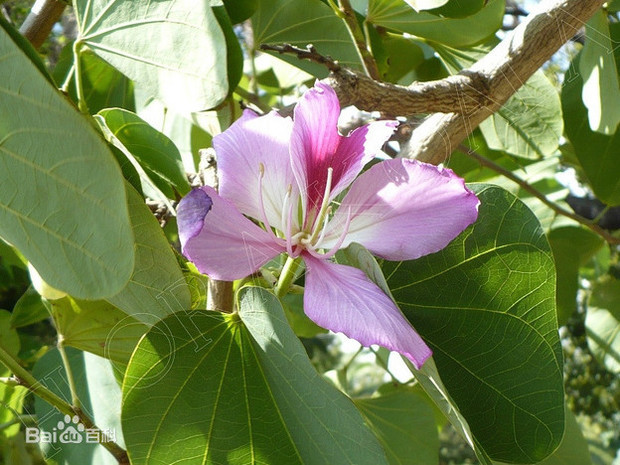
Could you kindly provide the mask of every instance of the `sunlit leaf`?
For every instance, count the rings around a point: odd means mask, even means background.
[[[22,411],[24,399],[28,392],[25,387],[6,384],[0,380],[0,425],[6,425],[0,429],[0,440],[4,437],[12,437],[20,431],[21,424],[18,420],[14,425],[9,426],[9,423],[17,420],[17,417]],[[20,349],[20,341],[19,336],[10,324],[11,314],[5,310],[0,310],[0,345],[12,355],[16,357]],[[0,362],[0,377],[6,378],[11,375],[10,371]]]
[[[171,140],[163,134],[155,129],[134,113],[120,108],[102,110],[99,114],[103,119],[107,127],[111,132],[123,145],[127,150],[140,164],[154,184],[169,198],[176,198],[172,186],[182,195],[188,194],[190,188],[179,151]]]
[[[580,56],[577,56],[571,63],[565,75],[562,93],[562,103],[566,135],[574,148],[576,156],[596,196],[603,202],[611,206],[620,205],[620,156],[620,132],[616,131],[613,135],[609,136],[592,131],[589,126],[587,110],[582,101],[582,77],[576,72],[579,68]]]
[[[94,299],[115,294],[128,281],[133,265],[133,241],[125,199],[123,182],[119,168],[106,145],[90,123],[48,82],[4,32],[0,30],[0,108],[0,194],[0,235],[22,252],[49,285],[78,297]]]
[[[563,126],[561,102],[556,89],[542,71],[536,71],[524,84],[500,109],[480,124],[480,128],[490,149],[506,152],[518,157],[536,159],[551,155],[557,150]],[[470,66],[485,55],[500,41],[493,38],[483,44],[473,47],[459,50],[437,44],[433,46],[449,70],[453,75]]]
[[[620,44],[612,43],[607,15],[603,10],[599,10],[586,24],[586,39],[579,62],[579,72],[583,80],[582,96],[583,102],[588,110],[588,117],[590,128],[594,131],[608,135],[614,134],[620,121],[620,86],[618,78],[618,72],[619,66],[616,62],[614,51]]]
[[[422,10],[427,10],[437,8],[447,3],[448,0],[405,0],[411,7],[419,11]]]
[[[410,34],[450,46],[457,47],[472,45],[487,38],[496,32],[502,25],[505,4],[504,0],[490,0],[487,5],[475,14],[465,18],[453,18],[439,16],[429,12],[416,12],[402,0],[370,0],[368,10],[367,21],[375,25]]]
[[[81,44],[85,45],[152,95],[162,100],[169,106],[183,112],[198,111],[211,108],[220,103],[228,93],[226,47],[224,34],[208,2],[136,2],[132,0],[75,0],[75,10],[78,22],[77,51],[81,50]]]
[[[598,361],[604,365],[606,369],[614,373],[620,373],[620,281],[610,278],[608,281],[598,284],[593,288],[588,306],[586,320],[586,327],[588,346]]]
[[[346,66],[361,69],[361,60],[354,43],[343,21],[337,17],[331,8],[320,0],[304,0],[304,7],[300,8],[297,0],[261,0],[258,8],[252,18],[255,45],[288,43],[304,48],[309,44],[313,44],[319,53],[330,56]],[[321,65],[284,56],[279,57],[317,77],[326,77],[327,69]],[[409,6],[403,4],[405,8],[412,10]]]

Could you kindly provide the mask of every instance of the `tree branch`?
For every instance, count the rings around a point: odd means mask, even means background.
[[[20,28],[20,33],[31,42],[35,49],[39,49],[48,37],[54,25],[60,18],[67,4],[66,2],[55,0],[37,0]]]
[[[515,183],[524,190],[537,198],[556,213],[571,219],[587,227],[599,235],[610,244],[620,244],[620,238],[614,236],[594,222],[576,214],[564,208],[549,200],[546,196],[531,185],[517,176],[509,170],[505,169],[491,160],[481,155],[474,150],[462,144],[458,147],[461,151],[482,165],[487,167],[509,179]]]
[[[468,73],[484,77],[488,85],[487,104],[480,107],[470,114],[460,114],[456,113],[432,115],[413,131],[409,144],[410,150],[406,156],[435,164],[443,162],[450,154],[481,122],[500,108],[565,42],[569,41],[584,24],[603,4],[606,0],[546,0],[513,31],[487,55],[461,74]]]
[[[486,95],[488,91],[485,82],[473,75],[460,74],[436,81],[416,82],[409,86],[403,86],[377,81],[355,71],[341,67],[334,59],[319,54],[313,45],[309,45],[304,49],[287,44],[275,45],[261,44],[260,50],[294,54],[300,59],[306,59],[321,64],[331,71],[331,75],[322,80],[336,90],[341,106],[354,105],[361,110],[376,111],[395,116],[423,113],[441,112],[445,113],[457,110],[466,113],[471,112],[486,104]]]

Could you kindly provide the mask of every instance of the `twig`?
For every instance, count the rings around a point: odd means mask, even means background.
[[[97,437],[101,438],[100,444],[108,450],[116,459],[120,465],[129,465],[129,460],[126,451],[113,441],[102,431],[93,422],[82,410],[71,405],[39,382],[33,375],[20,365],[18,361],[0,344],[0,360],[13,374],[18,383],[56,408],[62,413],[73,416],[77,415],[80,422],[88,429],[94,430],[98,433]]]
[[[340,13],[339,16],[343,19],[352,38],[355,44],[362,61],[367,76],[375,80],[380,80],[381,78],[376,61],[368,48],[364,34],[360,27],[354,10],[349,0],[338,0]]]
[[[35,49],[39,49],[48,37],[54,25],[60,18],[67,4],[66,2],[55,0],[37,0],[25,20],[20,29],[20,33],[31,42]]]
[[[587,227],[599,235],[610,244],[620,244],[620,239],[614,236],[594,222],[580,216],[562,207],[551,201],[542,193],[536,189],[527,182],[517,176],[510,171],[502,167],[491,160],[483,156],[472,149],[463,145],[459,145],[459,149],[464,153],[482,165],[487,167],[509,179],[518,185],[524,190],[531,194],[542,202],[558,214],[569,218]]]
[[[289,44],[281,44],[277,45],[261,44],[259,48],[264,51],[273,51],[282,54],[294,54],[300,59],[304,59],[318,63],[325,66],[328,69],[333,72],[337,72],[341,70],[341,66],[334,60],[330,57],[319,54],[316,49],[312,44],[307,45],[306,50]]]

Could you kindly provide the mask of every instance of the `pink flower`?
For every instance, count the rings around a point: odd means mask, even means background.
[[[334,263],[329,259],[339,250],[357,241],[379,257],[389,260],[411,260],[440,250],[477,218],[479,200],[452,171],[412,160],[394,159],[383,161],[358,175],[392,134],[398,123],[390,121],[375,122],[356,129],[347,137],[340,136],[337,129],[340,106],[334,90],[319,82],[297,103],[293,120],[272,113],[259,117],[249,110],[224,133],[214,138],[220,182],[219,194],[209,186],[195,189],[180,202],[178,209],[179,234],[184,254],[204,273],[215,279],[234,280],[248,276],[279,254],[303,258],[306,267],[304,309],[308,317],[324,328],[343,333],[365,345],[377,344],[405,355],[419,368],[432,353],[390,298],[359,269]],[[349,187],[338,207],[334,199]],[[262,223],[262,228],[248,217]]]

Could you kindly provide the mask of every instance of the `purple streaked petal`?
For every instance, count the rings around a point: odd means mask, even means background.
[[[333,176],[334,183],[331,192],[331,199],[348,187],[359,174],[365,165],[374,158],[384,144],[391,136],[398,125],[398,121],[378,121],[360,127],[351,132],[348,137],[341,137],[340,143],[336,152],[333,156],[333,167],[334,171]]]
[[[346,239],[340,247],[346,247],[354,241],[363,245],[376,255],[389,260],[410,260],[438,251],[446,246],[468,226],[477,220],[479,201],[473,192],[466,188],[463,180],[448,169],[440,169],[432,165],[412,160],[396,159],[382,162],[372,167],[355,180],[329,225],[324,241],[320,246],[329,250],[341,236],[348,214],[351,218]]]
[[[284,245],[278,243],[274,237],[243,216],[232,203],[218,195],[214,189],[206,186],[193,191],[180,202],[177,210],[179,231],[184,255],[195,264],[199,271],[215,279],[224,280],[234,280],[248,276],[285,249]],[[211,203],[210,208],[206,208],[208,198]]]
[[[205,217],[212,207],[213,203],[208,194],[203,189],[194,189],[184,197],[179,203],[177,211],[177,222],[180,242],[183,249],[188,240],[199,234],[203,227]]]
[[[317,81],[316,85],[305,93],[296,106],[294,112],[294,120],[290,146],[291,165],[301,193],[306,193],[303,207],[309,210],[319,209],[326,185],[328,167],[332,165],[332,156],[336,151],[340,142],[337,124],[340,113],[340,106],[337,96],[330,86]]]
[[[430,349],[402,314],[391,299],[359,269],[343,265],[336,264],[304,254],[307,271],[305,282],[304,307],[307,316],[319,325],[335,332],[341,332],[366,346],[377,344],[390,350],[397,351],[411,360],[417,369],[433,354]]]
[[[290,166],[289,149],[289,141],[293,123],[290,118],[284,118],[274,112],[260,117],[250,110],[245,110],[242,116],[224,132],[214,138],[213,144],[217,157],[220,195],[233,203],[242,213],[259,220],[264,221],[261,209],[260,196],[261,191],[265,214],[270,225],[282,230],[281,215],[283,202],[289,186],[296,188],[296,183]],[[264,169],[261,190],[260,183],[261,163]]]

